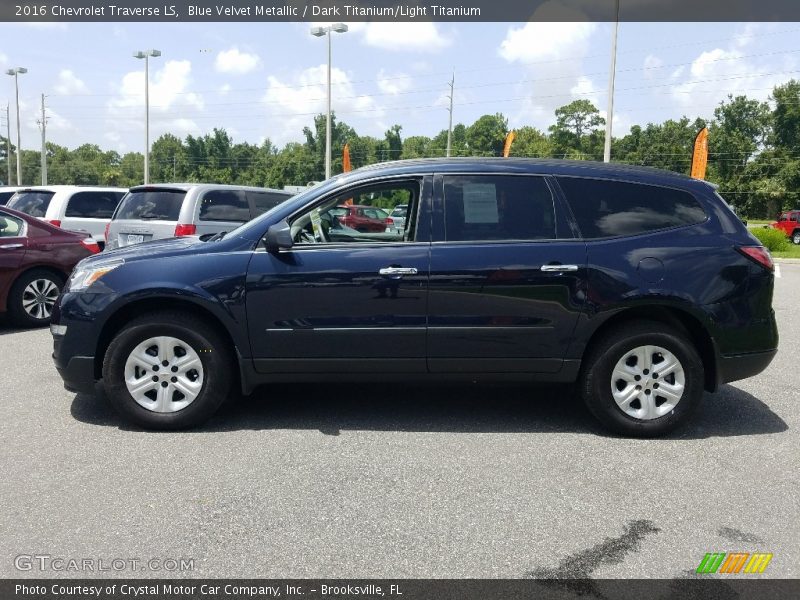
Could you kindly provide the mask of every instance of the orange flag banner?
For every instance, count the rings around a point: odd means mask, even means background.
[[[704,127],[697,135],[695,139],[691,171],[691,177],[698,179],[705,179],[708,156],[708,129]]]
[[[348,172],[352,170],[350,155],[349,144],[345,143],[343,150],[343,172]]]
[[[503,157],[509,157],[511,146],[515,138],[515,132],[512,130],[507,134],[504,145],[503,153]]]

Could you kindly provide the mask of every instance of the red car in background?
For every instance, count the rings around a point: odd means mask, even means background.
[[[332,212],[339,223],[344,226],[354,229],[360,232],[367,232],[372,233],[385,232],[387,227],[391,226],[393,222],[389,217],[388,213],[380,208],[370,206],[358,205],[340,205]]]
[[[781,231],[796,245],[800,245],[800,210],[789,210],[781,213],[778,217],[778,221],[772,223],[770,226]]]
[[[0,206],[0,313],[7,312],[14,324],[22,326],[40,326],[49,324],[53,306],[73,268],[83,258],[99,252],[98,244],[86,233],[65,230],[15,210]]]

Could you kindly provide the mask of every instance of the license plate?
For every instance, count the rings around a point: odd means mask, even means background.
[[[128,234],[127,237],[127,244],[136,244],[141,243],[145,240],[143,235],[135,234]]]

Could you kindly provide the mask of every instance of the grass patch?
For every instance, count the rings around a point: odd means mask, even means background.
[[[778,258],[791,258],[800,259],[800,245],[795,245],[789,242],[789,246],[787,250],[779,251],[772,252],[773,257]]]
[[[768,225],[773,222],[774,222],[774,220],[752,219],[746,219],[748,223],[748,227],[753,226],[758,226],[760,227],[764,225]]]

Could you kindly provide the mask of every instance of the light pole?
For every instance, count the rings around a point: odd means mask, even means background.
[[[604,145],[604,162],[609,163],[611,156],[612,129],[614,97],[616,61],[617,49],[617,40],[619,24],[619,0],[615,1],[615,21],[613,26],[609,80],[607,121]]]
[[[331,175],[331,109],[331,32],[344,33],[348,31],[348,26],[343,23],[336,23],[326,27],[313,27],[309,32],[316,37],[321,37],[327,35],[328,43],[327,85],[327,108],[326,131],[326,146],[325,169],[325,176],[327,180]]]
[[[23,67],[18,67],[6,70],[6,74],[15,77],[16,110],[17,138],[17,155],[16,159],[17,173],[17,185],[21,185],[21,132],[19,106],[19,94],[18,75],[27,73],[27,69]]]
[[[136,59],[145,59],[145,142],[144,165],[144,184],[149,184],[149,153],[150,149],[149,138],[149,57],[161,57],[161,51],[154,49],[143,51],[136,51],[133,55]]]

